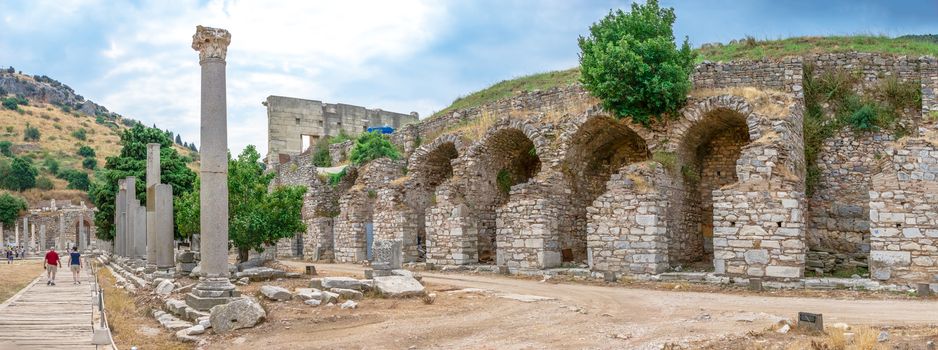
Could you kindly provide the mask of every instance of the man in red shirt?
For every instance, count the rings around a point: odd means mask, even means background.
[[[45,254],[44,264],[47,274],[47,285],[56,286],[54,281],[59,263],[60,258],[56,251],[55,251],[54,247],[50,247],[49,251]]]

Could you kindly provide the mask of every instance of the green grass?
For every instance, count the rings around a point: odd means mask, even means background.
[[[855,36],[799,37],[776,40],[756,40],[749,38],[730,44],[710,46],[698,50],[698,62],[705,60],[714,61],[749,60],[756,60],[764,58],[780,58],[788,56],[797,56],[820,53],[838,53],[855,51],[864,52],[917,56],[922,55],[938,56],[938,43],[930,36],[912,36],[893,38],[882,36],[857,35]]]
[[[706,60],[713,61],[754,60],[765,58],[776,59],[788,56],[796,56],[819,53],[864,52],[916,56],[927,55],[938,57],[938,35],[905,36],[896,38],[867,35],[853,36],[799,37],[776,40],[759,40],[749,37],[732,44],[727,44],[697,49],[697,62]],[[430,119],[456,110],[472,108],[515,96],[522,92],[547,89],[576,83],[580,77],[579,67],[568,69],[530,75],[508,80],[504,80],[487,88],[456,99],[451,105],[433,114]]]
[[[504,80],[485,89],[472,93],[467,96],[457,98],[451,105],[433,114],[432,118],[449,113],[455,110],[471,108],[499,100],[509,98],[517,95],[521,92],[527,92],[535,90],[543,90],[559,86],[569,85],[577,82],[580,79],[579,68],[572,68],[566,70],[541,73],[525,76],[509,80]]]

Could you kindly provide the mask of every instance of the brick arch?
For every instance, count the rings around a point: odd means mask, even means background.
[[[460,134],[446,134],[437,137],[428,144],[424,144],[417,148],[411,155],[408,160],[408,165],[413,167],[423,163],[429,154],[443,145],[449,143],[453,144],[459,154],[464,154],[469,145],[463,140]]]
[[[550,142],[543,135],[535,123],[529,120],[516,118],[504,117],[495,122],[478,141],[471,145],[466,152],[468,157],[477,157],[484,153],[486,145],[490,139],[507,130],[517,130],[524,134],[534,145],[537,156],[542,159],[546,157]]]
[[[695,101],[679,111],[680,118],[668,127],[667,138],[670,142],[664,148],[670,151],[677,151],[677,147],[693,127],[703,122],[707,122],[709,117],[714,116],[713,112],[722,111],[736,113],[744,118],[750,140],[757,140],[767,131],[767,127],[762,122],[765,118],[755,113],[753,107],[746,98],[734,95],[719,95]]]

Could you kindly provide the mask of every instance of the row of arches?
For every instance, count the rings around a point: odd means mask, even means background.
[[[589,211],[598,197],[607,191],[607,181],[630,164],[654,160],[671,169],[675,187],[670,193],[672,205],[667,217],[670,265],[701,269],[712,269],[713,216],[712,191],[737,181],[736,164],[744,147],[752,140],[749,125],[754,125],[747,106],[724,106],[714,103],[711,109],[687,111],[683,125],[676,125],[663,137],[674,142],[655,140],[655,150],[648,146],[652,137],[648,131],[605,115],[584,116],[563,127],[576,128],[573,132],[562,133],[556,145],[540,134],[535,126],[516,120],[500,120],[479,140],[471,145],[454,135],[445,135],[418,148],[409,160],[417,185],[415,196],[426,200],[413,200],[419,244],[433,245],[436,237],[428,236],[428,231],[441,232],[427,226],[447,221],[460,223],[458,227],[448,227],[445,232],[469,236],[475,247],[460,247],[457,262],[508,265],[524,259],[526,252],[552,252],[556,256],[544,257],[525,267],[551,267],[559,265],[588,265],[591,261],[588,234]],[[527,216],[537,212],[544,204],[550,208],[541,221],[515,216],[517,210],[524,210]],[[428,213],[442,206],[444,217],[428,223]],[[444,186],[448,203],[441,203],[434,195]],[[436,254],[439,262],[447,262],[447,253]],[[551,237],[537,236],[546,229]]]

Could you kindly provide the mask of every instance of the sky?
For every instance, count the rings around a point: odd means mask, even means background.
[[[196,24],[227,29],[233,34],[227,60],[229,147],[235,154],[251,143],[264,155],[267,149],[267,117],[262,101],[272,94],[363,106],[405,113],[416,111],[423,118],[449,105],[454,99],[506,79],[546,71],[570,68],[578,64],[577,38],[612,9],[628,9],[631,1],[527,0],[412,0],[336,1],[302,0],[257,1],[241,0],[0,0],[0,67],[12,66],[25,73],[49,76],[73,87],[78,93],[122,115],[181,134],[184,141],[199,144],[199,55],[190,47]],[[751,35],[764,40],[806,35],[855,34],[891,35],[938,33],[938,0],[848,1],[688,0],[662,1],[662,5],[675,8],[677,19],[674,29],[677,37],[688,36],[693,46],[711,42],[725,42]]]

